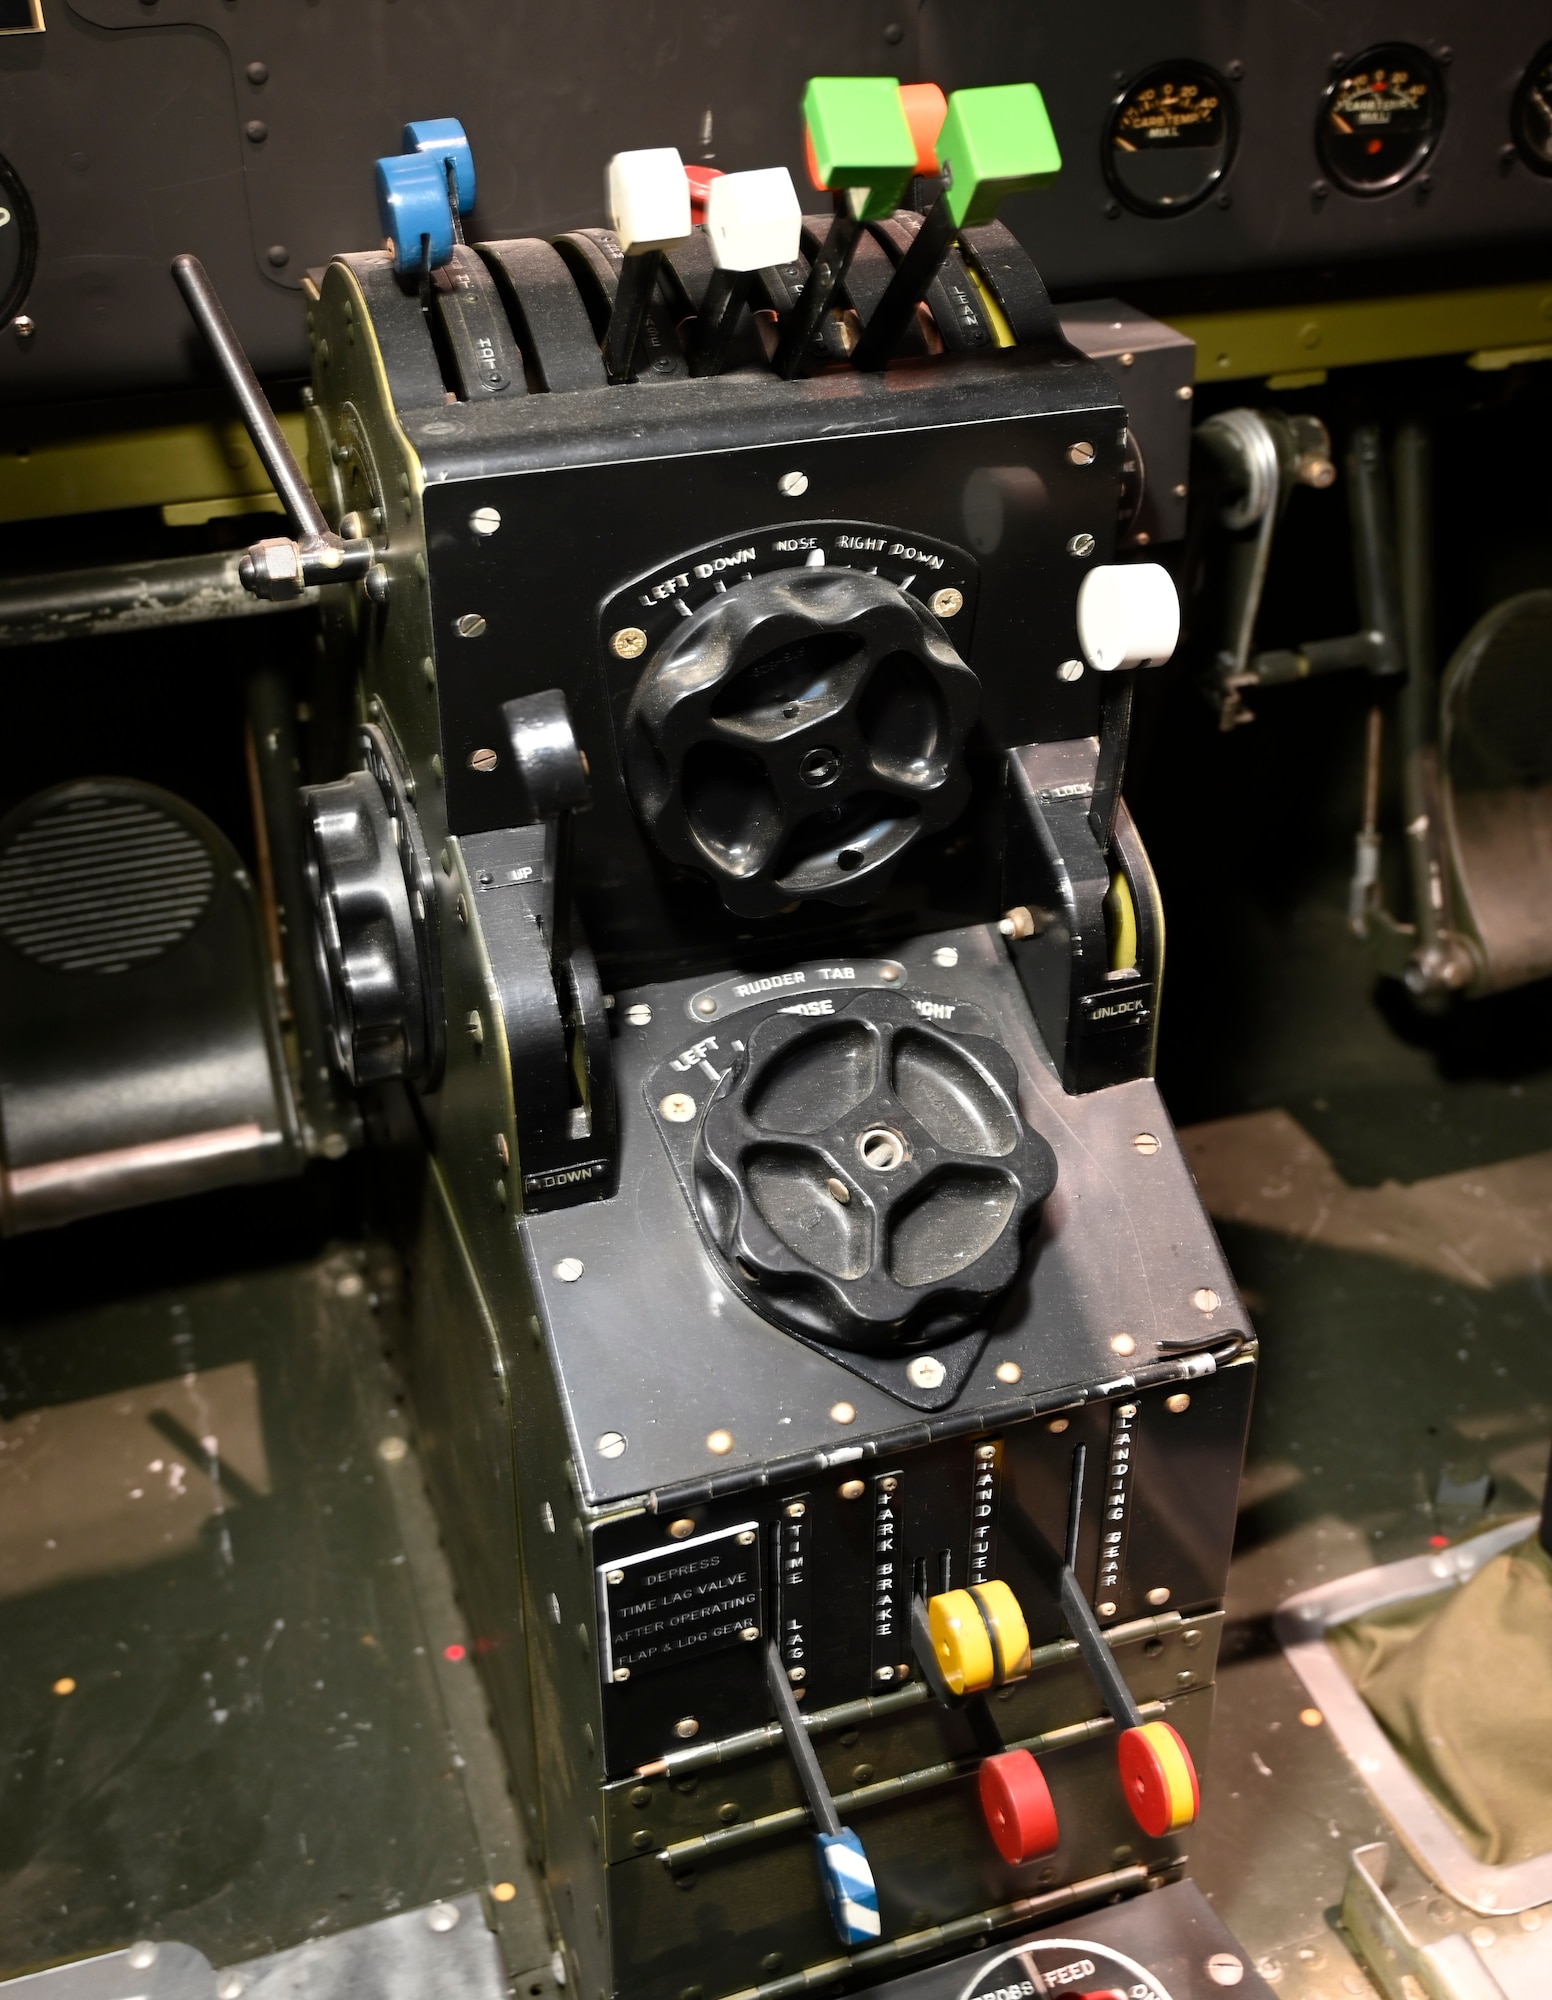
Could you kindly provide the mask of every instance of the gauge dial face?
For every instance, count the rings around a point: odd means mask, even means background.
[[[1432,59],[1418,48],[1398,43],[1373,48],[1342,69],[1325,93],[1317,126],[1317,150],[1326,175],[1347,192],[1359,195],[1380,195],[1403,184],[1417,172],[1436,144],[1444,123],[1445,99],[1442,75]]]
[[[1511,114],[1512,135],[1520,157],[1536,173],[1552,177],[1552,43],[1547,43],[1536,55],[1527,68],[1517,88]]]
[[[1221,180],[1231,162],[1237,135],[1237,108],[1229,85],[1206,65],[1184,61],[1156,66],[1132,80],[1114,104],[1104,138],[1105,174],[1118,197],[1137,213],[1160,217],[1180,214],[1199,204]]]
[[[1121,1952],[1078,1937],[1031,1940],[1016,1946],[980,1969],[958,2000],[1032,2000],[1032,1996],[1044,1994],[1069,1996],[1075,2000],[1091,1994],[1094,2000],[1108,2000],[1113,1993],[1125,2000],[1171,2000],[1168,1991],[1148,1970]]]

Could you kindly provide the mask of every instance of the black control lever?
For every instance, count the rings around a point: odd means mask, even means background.
[[[527,823],[544,822],[549,829],[546,860],[552,903],[548,942],[552,967],[559,981],[570,955],[573,814],[591,804],[588,763],[576,740],[565,697],[560,689],[550,689],[503,703],[503,712],[520,790],[520,819]]]
[[[852,212],[845,190],[835,193],[835,213],[823,244],[811,268],[803,289],[784,322],[772,361],[773,372],[784,381],[793,379],[823,318],[844,279],[864,225]]]
[[[296,531],[295,539],[274,537],[252,545],[239,562],[239,576],[244,588],[261,598],[277,601],[296,599],[310,585],[363,578],[375,559],[372,544],[364,538],[346,542],[331,531],[312,490],[295,459],[235,331],[199,259],[184,252],[173,259],[172,274],[237,403],[249,434]]]

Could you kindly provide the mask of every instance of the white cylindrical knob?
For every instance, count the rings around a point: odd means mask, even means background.
[[[706,231],[717,266],[740,273],[794,262],[800,250],[801,207],[788,170],[780,167],[724,174],[708,185],[705,208]]]
[[[1163,665],[1171,656],[1179,639],[1180,611],[1175,585],[1167,570],[1155,562],[1129,565],[1103,565],[1090,570],[1079,589],[1077,601],[1077,630],[1083,653],[1093,669],[1104,671]]]
[[[689,189],[680,155],[674,148],[654,148],[621,153],[610,159],[607,175],[607,201],[610,221],[626,254],[668,247],[689,237],[692,228]]]

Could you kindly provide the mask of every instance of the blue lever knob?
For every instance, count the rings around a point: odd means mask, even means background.
[[[434,270],[450,261],[454,245],[454,233],[445,174],[441,161],[431,154],[411,153],[378,159],[375,172],[378,209],[383,234],[391,246],[395,270],[401,275],[418,275],[423,263],[422,238],[429,239],[429,265]]]
[[[405,125],[401,146],[403,153],[429,155],[443,165],[444,177],[446,163],[451,162],[454,171],[459,214],[467,214],[475,206],[476,188],[475,171],[471,147],[460,121],[451,118],[411,121]]]

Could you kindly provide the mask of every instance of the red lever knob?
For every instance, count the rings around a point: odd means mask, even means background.
[[[998,1852],[1014,1866],[1055,1850],[1059,1838],[1057,1817],[1046,1780],[1034,1756],[1026,1750],[1015,1749],[985,1758],[979,1767],[978,1784],[982,1811]]]

